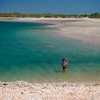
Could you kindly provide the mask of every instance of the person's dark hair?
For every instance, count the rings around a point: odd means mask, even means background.
[[[63,59],[62,57],[62,61],[68,61],[67,58],[64,57]]]

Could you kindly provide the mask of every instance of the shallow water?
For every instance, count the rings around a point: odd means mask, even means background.
[[[44,81],[45,80],[56,80],[56,81],[60,80],[79,81],[83,80],[88,81],[94,80],[95,81],[100,80],[100,47],[95,47],[91,44],[84,43],[81,41],[72,39],[59,35],[59,31],[53,28],[50,28],[43,24],[19,22],[0,22],[0,80],[3,81],[25,80],[29,81],[40,80]],[[62,57],[64,57],[65,56],[68,58],[69,62],[69,67],[66,73],[62,73],[60,70],[60,61]]]

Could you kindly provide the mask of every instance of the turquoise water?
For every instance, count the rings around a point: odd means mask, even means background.
[[[95,46],[95,47],[91,44],[84,43],[81,41],[72,39],[65,37],[60,36],[58,31],[56,29],[47,27],[47,25],[37,23],[19,22],[0,22],[0,80],[2,81],[6,81],[23,80],[32,81],[36,80],[38,81],[43,80],[41,81],[48,80],[57,80],[55,81],[62,80],[72,80],[70,81],[78,80],[76,81],[85,80],[100,80],[100,48],[99,46]],[[69,67],[67,72],[65,73],[60,72],[60,61],[62,57],[63,57],[66,56],[69,60]]]

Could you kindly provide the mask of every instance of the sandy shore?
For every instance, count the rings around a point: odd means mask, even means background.
[[[61,82],[57,83],[59,82],[49,83],[50,82],[41,83],[35,83],[19,82],[1,82],[0,85],[0,100],[100,100],[100,83],[96,84],[98,83],[75,83]]]

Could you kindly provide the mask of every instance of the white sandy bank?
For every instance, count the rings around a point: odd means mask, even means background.
[[[100,46],[100,19],[83,18],[15,18],[17,19],[13,19],[12,21],[23,22],[35,22],[40,23],[51,24],[48,26],[53,27],[58,29],[58,31],[59,35],[67,38],[70,38],[82,41],[82,42],[89,43],[91,44]]]
[[[81,40],[82,42],[89,43],[91,44],[100,46],[100,19],[83,18],[82,18],[0,18],[1,21],[9,21],[24,22],[33,22],[40,23],[49,24],[49,27],[57,28],[58,30],[59,35],[58,33],[58,35],[68,38],[72,38],[77,40]]]
[[[74,83],[62,82],[56,83],[58,82],[50,83],[35,83],[19,82],[13,82],[5,83],[1,82],[0,85],[0,100],[100,100],[100,84],[98,83],[99,84],[93,83]]]

